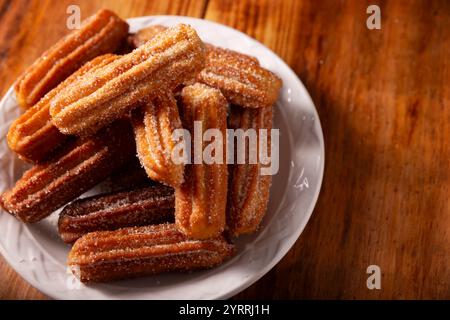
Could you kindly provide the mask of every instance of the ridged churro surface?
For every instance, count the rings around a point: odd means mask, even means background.
[[[114,52],[126,38],[128,33],[128,24],[111,11],[103,9],[98,12],[84,21],[79,29],[75,29],[59,41],[49,49],[25,71],[21,78],[16,82],[15,89],[18,101],[21,106],[26,109],[34,105],[42,97],[85,63],[90,60],[99,55]]]
[[[184,164],[180,163],[177,164],[172,161],[172,154],[177,142],[173,138],[174,130],[182,128],[181,121],[179,116],[177,104],[175,99],[170,91],[162,91],[156,98],[151,101],[146,102],[139,108],[133,111],[132,120],[136,143],[137,153],[140,161],[150,178],[170,186],[177,187],[183,182]]]
[[[69,255],[68,264],[74,274],[83,282],[101,282],[160,273],[165,272],[186,272],[213,267],[222,263],[234,253],[234,247],[225,241],[223,236],[208,240],[190,240],[178,230],[174,224],[162,224],[149,226],[121,229],[114,231],[106,231],[89,233],[76,241]]]
[[[19,155],[23,159],[30,162],[38,162],[44,160],[55,149],[66,141],[68,137],[60,132],[53,124],[49,111],[50,103],[65,87],[74,82],[79,80],[87,72],[91,70],[97,69],[115,60],[118,56],[111,54],[106,54],[95,58],[88,62],[53,89],[45,95],[42,99],[13,122],[8,132],[7,139],[9,147]]]
[[[172,188],[161,185],[151,186],[107,194],[103,194],[76,200],[65,207],[60,215],[58,223],[58,231],[63,240],[68,243],[72,243],[84,234],[95,231],[114,230],[121,228],[154,224],[173,221],[174,213],[174,192]]]
[[[92,134],[115,119],[120,117],[137,106],[137,102],[144,98],[153,99],[163,87],[171,90],[195,77],[198,72],[203,68],[205,55],[203,44],[194,29],[189,26],[181,24],[159,34],[139,48],[102,68],[86,74],[81,81],[69,85],[51,104],[50,110],[54,123],[62,133],[80,135]]]
[[[216,237],[224,230],[227,187],[227,167],[224,152],[220,160],[223,164],[206,164],[201,157],[199,164],[190,164],[185,166],[185,181],[181,186],[175,189],[175,217],[177,225],[183,233],[192,238],[201,239]],[[227,102],[219,90],[207,86],[203,84],[194,84],[183,89],[181,95],[181,110],[183,126],[194,134],[194,121],[200,121],[202,128],[202,135],[208,129],[218,129],[224,139],[216,141],[224,151],[226,143],[225,139]],[[202,142],[201,154],[205,147],[207,142]],[[195,151],[193,151],[193,161],[195,161]],[[200,136],[200,141],[204,140]]]
[[[100,132],[97,136],[87,139],[80,139],[70,143],[56,153],[52,158],[45,162],[34,166],[23,174],[12,189],[3,193],[0,197],[0,204],[4,209],[24,222],[36,222],[46,217],[55,210],[71,201],[107,177],[114,171],[126,163],[135,152],[135,148],[130,126],[128,122],[121,120]]]
[[[251,164],[249,160],[249,146],[247,142],[245,149],[245,164],[237,164],[237,158],[235,164],[229,166],[229,179],[227,209],[227,226],[228,230],[232,235],[237,236],[241,234],[251,233],[257,230],[266,211],[269,198],[269,191],[272,179],[272,175],[261,175],[261,169],[262,165],[259,158],[256,164]],[[271,144],[271,139],[270,131],[272,128],[272,119],[273,107],[268,107],[255,109],[232,106],[229,117],[229,127],[233,129],[240,128],[244,130],[250,129],[254,129],[258,138],[258,144],[260,137],[260,129],[266,129],[268,138],[267,143],[267,150],[270,150]]]
[[[210,86],[220,89],[222,93],[230,103],[251,108],[269,107],[273,105],[277,99],[282,83],[280,79],[273,73],[261,67],[257,59],[235,51],[207,45],[207,53],[206,66],[198,75],[197,80]]]

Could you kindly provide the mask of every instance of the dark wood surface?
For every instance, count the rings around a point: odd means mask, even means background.
[[[41,53],[65,33],[66,9],[69,4],[79,4],[83,18],[104,7],[112,9],[124,18],[160,14],[187,15],[220,22],[242,31],[259,40],[283,58],[304,82],[317,107],[324,131],[326,147],[326,169],[321,194],[311,220],[293,248],[277,266],[253,286],[239,294],[235,298],[334,298],[355,299],[450,298],[450,146],[448,137],[450,133],[450,90],[448,84],[450,77],[450,1],[293,1],[218,1],[34,1],[0,1],[0,92],[2,96],[19,74]],[[44,295],[31,287],[0,258],[0,299],[46,299]],[[366,267],[372,264],[380,266],[382,273],[381,290],[368,290],[366,286]],[[382,30],[368,30],[366,26],[368,4],[378,4],[381,8]]]

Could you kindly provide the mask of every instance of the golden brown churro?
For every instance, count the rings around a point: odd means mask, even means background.
[[[271,100],[275,101],[277,97],[279,88],[281,84],[273,74],[261,68],[257,59],[254,57],[230,50],[214,46],[204,42],[207,53],[207,61],[206,68],[199,75],[198,80],[222,90],[230,102],[241,103],[245,99],[244,92],[247,91],[248,99],[246,106],[260,106],[259,102],[249,100],[254,98],[250,95],[259,95],[266,94],[262,84],[267,83],[270,90],[267,94],[267,105],[272,105]],[[159,33],[167,29],[167,27],[160,25],[152,25],[148,27],[140,30],[129,37],[128,41],[131,47],[137,48],[156,36]],[[251,87],[259,87],[250,92],[250,85],[244,82],[246,78],[244,75],[246,69],[251,78],[246,82],[252,82]],[[258,82],[251,79],[252,75],[254,79],[261,78],[260,72],[264,74],[265,79],[259,79]],[[243,79],[239,85],[235,80],[239,78]],[[272,85],[268,82],[273,81]]]
[[[80,195],[104,179],[117,169],[128,161],[135,151],[134,143],[129,122],[120,120],[114,125],[103,130],[97,136],[87,139],[81,139],[67,145],[49,160],[33,167],[24,173],[12,189],[2,194],[0,198],[0,204],[4,209],[24,222],[36,222],[44,218],[57,209]]]
[[[48,50],[25,71],[23,75],[16,83],[15,88],[18,101],[21,106],[26,109],[35,104],[43,96],[80,67],[86,62],[99,55],[114,52],[126,38],[128,33],[128,24],[122,20],[114,13],[108,10],[100,10],[99,12],[85,20],[82,24],[80,29],[74,30],[58,42]]]
[[[63,133],[80,135],[91,134],[137,106],[136,102],[144,98],[153,99],[163,87],[171,90],[193,78],[203,68],[205,55],[203,45],[194,29],[186,25],[180,24],[159,34],[139,48],[108,65],[100,69],[85,75],[82,81],[71,84],[51,104],[50,110],[54,123]]]
[[[174,130],[182,128],[181,122],[176,101],[171,92],[167,91],[162,91],[157,98],[147,102],[133,112],[132,120],[135,136],[137,152],[140,161],[150,178],[156,181],[175,187],[179,186],[183,182],[184,164],[175,164],[172,160],[172,152],[176,144],[172,136]]]
[[[234,164],[229,166],[229,179],[227,209],[227,226],[228,230],[232,235],[237,236],[241,234],[251,233],[257,230],[266,211],[269,198],[269,191],[272,179],[272,175],[261,175],[261,163],[250,164],[248,157],[249,147],[247,143],[245,150],[246,157],[245,164]],[[229,127],[233,129],[240,128],[244,130],[251,129],[257,130],[258,138],[260,134],[259,129],[267,129],[268,143],[268,150],[270,150],[270,131],[272,128],[272,107],[259,108],[255,109],[232,106],[229,118]]]
[[[105,231],[89,233],[76,241],[69,255],[68,264],[74,274],[83,282],[101,282],[160,273],[165,272],[185,272],[214,267],[222,263],[234,254],[234,246],[226,242],[222,236],[208,240],[191,240],[177,230],[175,224],[163,224],[159,225],[120,229],[115,231]]]
[[[218,47],[205,43],[205,47],[207,52],[207,59],[206,68],[198,75],[197,80],[219,89],[231,103],[240,104],[244,106],[257,108],[259,107],[270,106],[276,101],[281,84],[281,80],[269,71],[262,68],[256,58],[234,51]],[[161,32],[168,28],[160,25],[153,25],[140,30],[128,38],[129,45],[135,48],[141,46]]]
[[[280,79],[273,73],[261,67],[257,59],[234,51],[212,46],[207,44],[207,53],[206,66],[198,75],[197,80],[210,86],[221,90],[222,93],[230,103],[251,108],[269,107],[273,105],[277,99],[282,83]]]
[[[207,164],[202,161],[198,164],[190,164],[185,166],[185,181],[181,186],[175,189],[175,215],[176,223],[180,230],[188,236],[197,239],[204,239],[218,236],[224,229],[225,223],[225,214],[227,187],[227,170],[226,159],[222,158],[222,164]],[[183,126],[193,134],[194,121],[200,121],[202,128],[202,134],[211,127],[219,130],[225,138],[227,102],[219,90],[211,88],[202,84],[194,84],[183,89],[181,95],[181,110]],[[226,142],[224,138],[219,142],[225,151]],[[204,150],[204,144],[201,149]]]
[[[168,28],[167,27],[160,25],[151,25],[151,26],[141,29],[134,34],[130,36],[129,35],[128,41],[131,46],[135,48],[137,48],[141,46],[153,38],[159,33],[166,30]]]
[[[174,213],[174,192],[172,188],[161,185],[157,185],[109,194],[103,194],[76,200],[65,207],[60,215],[58,223],[58,231],[63,240],[68,243],[72,243],[80,237],[87,233],[95,231],[115,230],[121,228],[154,224],[173,221]]]
[[[7,139],[9,147],[19,155],[22,159],[32,162],[38,162],[44,160],[55,149],[69,138],[60,132],[53,124],[49,111],[51,101],[67,86],[77,80],[90,70],[97,69],[117,59],[118,56],[111,54],[106,54],[95,58],[87,63],[49,92],[35,105],[29,109],[17,119],[13,122],[8,132]]]

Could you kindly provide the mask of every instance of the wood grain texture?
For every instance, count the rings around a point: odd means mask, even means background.
[[[450,90],[446,84],[450,78],[450,2],[444,1],[317,1],[223,0],[154,2],[132,1],[96,1],[80,1],[83,15],[89,15],[101,7],[107,7],[126,17],[156,14],[172,14],[200,16],[234,27],[261,41],[284,59],[304,82],[317,107],[324,131],[326,147],[326,165],[323,186],[315,211],[305,230],[293,248],[272,271],[235,298],[323,298],[365,299],[440,298],[450,299],[450,160],[450,148],[448,138],[450,131]],[[46,1],[0,1],[0,91],[3,95],[20,72],[63,33],[67,5],[78,1],[54,2]],[[16,275],[5,262],[0,261],[0,298],[45,298]],[[366,29],[366,9],[369,4],[379,4],[382,12],[382,30]],[[380,265],[382,272],[382,290],[366,289],[366,267],[371,264]]]

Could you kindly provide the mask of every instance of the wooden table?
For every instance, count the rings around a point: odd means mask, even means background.
[[[304,82],[317,107],[324,131],[326,147],[326,168],[321,194],[312,218],[294,247],[276,267],[258,282],[240,294],[236,298],[334,298],[355,299],[450,298],[450,118],[450,59],[450,1],[336,1],[273,1],[269,0],[209,1],[32,1],[0,1],[0,90],[2,95],[27,65],[65,33],[66,9],[69,4],[79,4],[83,18],[104,7],[114,10],[123,18],[146,15],[167,14],[193,16],[219,22],[240,30],[261,41],[285,60]],[[0,264],[0,298],[19,299],[42,299],[47,298],[27,284],[1,259]],[[369,30],[366,26],[368,4],[378,4],[381,9],[381,30]],[[366,269],[371,263],[381,267],[381,290],[368,290]]]

